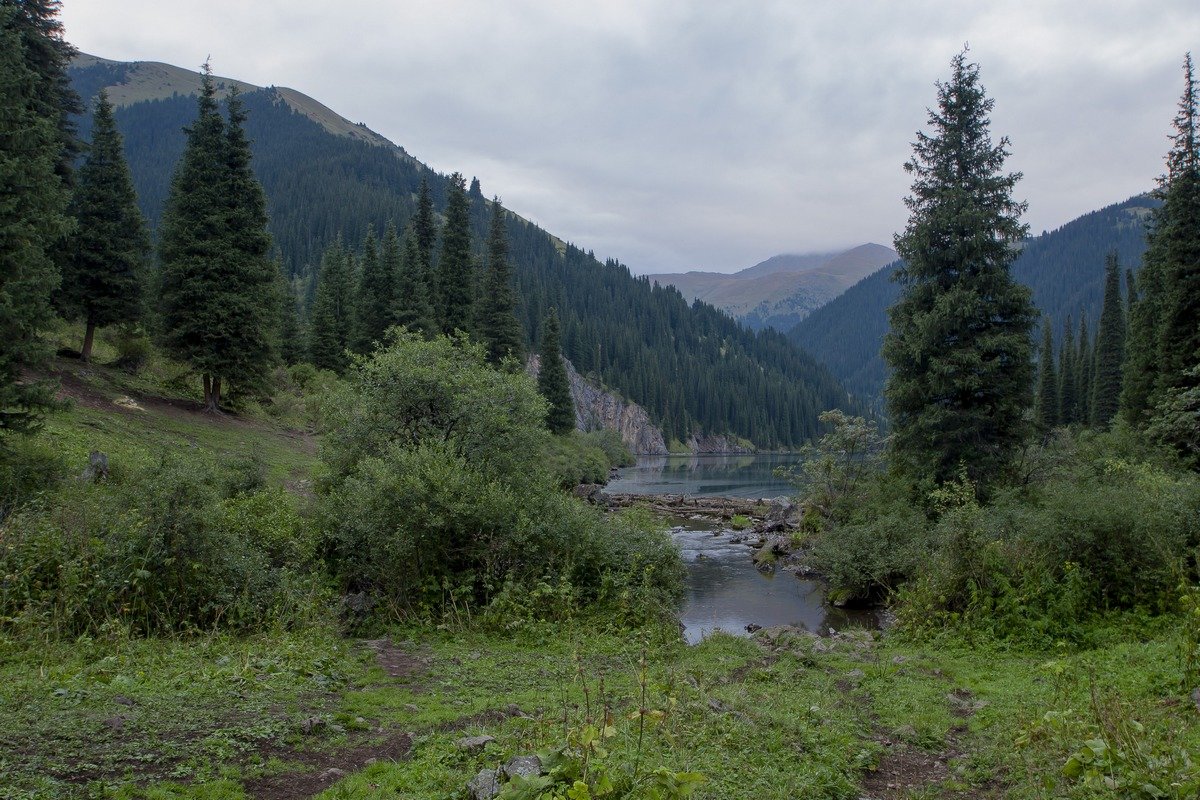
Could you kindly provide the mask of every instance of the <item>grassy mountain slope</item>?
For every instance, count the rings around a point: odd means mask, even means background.
[[[1094,334],[1102,302],[1104,254],[1115,249],[1123,267],[1138,268],[1145,247],[1144,224],[1156,201],[1144,194],[1082,216],[1055,230],[1030,239],[1013,265],[1011,274],[1032,289],[1035,306],[1050,317],[1057,337],[1061,337],[1062,327],[1069,315],[1077,327],[1081,314],[1086,314]],[[857,396],[870,403],[878,403],[888,371],[878,351],[888,328],[887,309],[899,296],[900,286],[891,280],[895,262],[865,278],[837,298],[799,322],[788,334],[791,340],[819,358]]]
[[[809,313],[836,296],[859,280],[895,258],[894,250],[876,244],[864,244],[843,252],[799,255],[779,255],[733,274],[698,272],[650,275],[650,281],[673,286],[691,300],[701,300],[724,310],[755,330],[769,326],[782,331],[788,330]]]
[[[767,447],[794,447],[806,441],[818,430],[817,415],[826,408],[851,405],[844,390],[827,370],[776,332],[751,333],[708,305],[692,306],[677,292],[634,277],[618,262],[603,263],[514,214],[508,215],[508,232],[527,341],[537,341],[537,328],[549,307],[557,307],[563,326],[564,351],[583,375],[590,374],[646,408],[669,437],[684,441],[694,432],[734,435]],[[415,210],[415,195],[422,178],[429,180],[435,208],[444,208],[448,181],[391,143],[381,144],[330,122],[337,114],[284,90],[271,88],[248,91],[243,97],[249,116],[245,129],[253,142],[254,166],[268,197],[271,233],[302,296],[311,292],[321,251],[339,235],[354,245],[373,227],[378,233],[392,220],[403,226]],[[194,118],[193,79],[163,86],[173,73],[148,64],[122,65],[95,59],[80,62],[70,74],[84,97],[107,85],[114,94],[129,83],[154,86],[148,97],[116,109],[142,210],[154,226],[160,219],[172,172],[184,145],[183,129]],[[477,247],[485,238],[488,211],[482,190],[471,192],[473,232]]]

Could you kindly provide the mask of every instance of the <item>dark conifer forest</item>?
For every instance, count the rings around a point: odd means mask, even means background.
[[[531,351],[538,340],[540,323],[551,306],[558,309],[562,327],[562,351],[581,374],[590,375],[647,409],[669,439],[683,441],[696,432],[731,435],[767,448],[794,448],[810,440],[819,429],[818,414],[826,408],[859,409],[829,370],[774,331],[750,332],[719,311],[702,304],[689,305],[675,289],[652,286],[613,259],[606,262],[511,213],[505,217],[518,313],[524,332],[523,350]],[[433,210],[443,222],[450,177],[433,172],[404,152],[334,135],[283,102],[272,89],[244,94],[246,136],[252,141],[254,168],[267,195],[271,235],[305,317],[317,299],[323,251],[340,236],[356,252],[370,228],[382,233],[391,223],[402,229],[414,218],[422,179],[428,183]],[[184,147],[184,129],[194,117],[195,99],[181,96],[142,102],[115,109],[141,207],[152,228],[159,224],[172,170]],[[468,195],[472,254],[482,265],[489,233],[490,208],[477,185]],[[102,64],[70,71],[81,93],[120,78],[118,67]],[[341,360],[331,353],[324,358],[330,365]],[[432,255],[435,271],[441,253]]]

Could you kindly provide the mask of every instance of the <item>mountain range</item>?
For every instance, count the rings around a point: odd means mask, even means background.
[[[1149,215],[1159,202],[1145,193],[1082,216],[1054,230],[1027,240],[1011,268],[1013,276],[1031,289],[1034,304],[1051,322],[1056,341],[1061,340],[1064,324],[1078,329],[1081,317],[1086,317],[1093,335],[1102,304],[1105,255],[1115,250],[1122,268],[1138,269],[1145,246],[1145,227]],[[894,262],[867,277],[799,322],[787,335],[792,341],[817,356],[863,403],[879,408],[888,372],[879,350],[888,329],[887,309],[898,299],[901,287],[891,279],[899,262]]]
[[[683,443],[699,434],[725,436],[768,448],[796,448],[819,432],[818,413],[829,408],[859,409],[830,371],[775,330],[751,331],[709,304],[691,304],[678,291],[637,277],[616,260],[603,261],[511,212],[505,222],[527,346],[537,341],[541,322],[551,307],[557,310],[562,326],[563,353],[581,374],[643,407],[668,440]],[[265,87],[213,76],[222,91],[238,86],[248,118],[244,129],[252,141],[253,165],[267,195],[271,234],[303,310],[311,296],[323,250],[339,238],[355,246],[371,231],[381,232],[390,221],[403,228],[416,208],[416,193],[423,179],[428,182],[436,211],[445,208],[449,180],[379,134],[346,120],[314,99],[290,89]],[[184,129],[195,118],[198,73],[155,62],[117,62],[82,54],[69,72],[75,88],[86,102],[104,87],[113,100],[140,205],[153,229],[159,222],[173,172],[185,145]],[[486,236],[488,208],[478,180],[469,191],[472,233],[477,254]],[[77,120],[82,138],[89,138],[90,118]]]
[[[674,286],[689,300],[699,300],[720,308],[755,331],[768,326],[781,331],[789,330],[810,313],[840,294],[858,281],[896,259],[898,255],[890,248],[869,242],[844,251],[798,255],[790,254],[778,255],[732,274],[697,271],[669,274],[653,274],[646,277],[657,284]]]

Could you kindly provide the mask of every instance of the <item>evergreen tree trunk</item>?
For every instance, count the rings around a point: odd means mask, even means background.
[[[85,363],[89,363],[93,347],[93,343],[96,324],[92,319],[87,319],[84,337],[80,355],[80,360]]]

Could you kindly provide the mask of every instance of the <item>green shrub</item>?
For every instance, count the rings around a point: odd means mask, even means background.
[[[388,347],[355,362],[336,398],[327,408],[327,434],[321,452],[329,472],[322,484],[320,501],[324,548],[342,590],[369,593],[386,614],[468,615],[493,604],[490,617],[542,618],[547,604],[532,597],[575,597],[579,607],[664,604],[680,592],[682,565],[666,534],[606,520],[601,512],[559,491],[564,476],[555,474],[546,453],[558,452],[571,465],[580,452],[590,452],[596,469],[608,471],[603,453],[573,437],[562,437],[559,451],[543,426],[545,404],[528,376],[489,368],[481,348],[461,340],[440,339],[430,342],[399,332]]]
[[[257,627],[282,620],[276,614],[296,612],[295,598],[313,591],[301,565],[288,560],[292,554],[282,539],[301,527],[292,510],[281,507],[279,495],[260,497],[254,493],[230,496],[226,470],[198,459],[171,456],[147,470],[134,471],[109,484],[67,483],[54,493],[10,516],[0,527],[0,618],[6,624],[70,634],[94,631],[113,618],[137,632],[148,633],[229,627]]]
[[[67,470],[66,460],[61,452],[53,449],[38,437],[12,435],[0,439],[0,522],[14,510],[45,492],[53,490]]]
[[[636,463],[636,457],[629,449],[617,431],[605,429],[579,434],[583,441],[588,445],[599,448],[604,452],[610,467],[622,467],[631,466]]]
[[[588,443],[582,436],[573,432],[569,435],[547,437],[544,446],[544,454],[543,467],[560,487],[568,489],[583,484],[607,483],[610,464],[603,450]]]
[[[107,338],[117,353],[112,365],[131,373],[138,373],[148,364],[154,354],[154,348],[148,336],[139,329],[120,326],[109,330]]]

